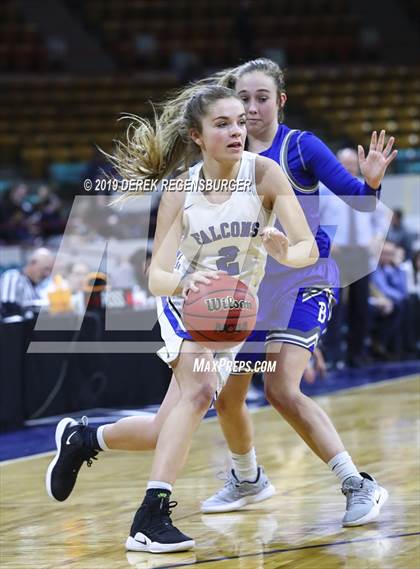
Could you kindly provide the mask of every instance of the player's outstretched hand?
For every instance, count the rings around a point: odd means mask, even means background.
[[[381,130],[378,138],[377,132],[373,130],[368,154],[365,157],[365,152],[362,146],[358,145],[358,154],[360,170],[369,186],[374,189],[378,189],[385,174],[387,168],[397,155],[398,150],[392,150],[395,139],[390,137],[384,149],[385,137],[385,130]]]
[[[186,276],[183,283],[182,291],[182,295],[185,299],[187,296],[189,291],[198,292],[200,284],[210,284],[211,279],[218,280],[222,274],[227,274],[223,271],[196,271]]]
[[[287,258],[289,245],[289,241],[287,237],[280,231],[274,227],[266,227],[261,231],[262,241],[265,248],[270,255],[280,263]]]

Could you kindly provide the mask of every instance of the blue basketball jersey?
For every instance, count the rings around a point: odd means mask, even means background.
[[[376,200],[377,192],[347,172],[334,155],[322,141],[310,132],[293,130],[281,123],[270,148],[260,154],[273,160],[280,164],[297,196],[317,243],[320,255],[319,260],[312,266],[296,269],[284,266],[269,256],[266,266],[266,271],[259,290],[259,308],[256,329],[256,333],[261,338],[269,332],[267,341],[295,342],[300,330],[302,337],[301,343],[312,351],[316,342],[312,342],[312,338],[318,338],[324,330],[330,314],[331,302],[328,301],[328,316],[321,324],[318,315],[322,314],[328,298],[331,299],[339,284],[338,268],[334,260],[329,258],[330,240],[326,232],[320,227],[319,204],[319,185],[320,181],[339,196],[369,196]],[[324,290],[324,298],[317,291]],[[283,333],[286,329],[290,332],[289,336]],[[282,230],[281,225],[277,223],[277,227]],[[254,341],[255,335],[248,340]]]

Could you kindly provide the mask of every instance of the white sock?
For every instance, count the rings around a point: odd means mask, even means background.
[[[329,462],[328,460],[328,465],[339,480],[341,484],[350,476],[354,476],[363,479],[360,475],[358,470],[352,461],[351,457],[347,451],[344,451],[334,456]]]
[[[105,441],[103,436],[103,432],[106,425],[101,425],[103,426],[98,427],[96,433],[96,437],[99,445],[102,450],[105,451],[110,450]]]
[[[160,481],[156,481],[152,480],[154,481],[149,481],[147,485],[147,490],[152,489],[164,489],[169,491],[172,492],[172,485],[168,483]]]
[[[234,471],[239,481],[255,481],[257,477],[258,471],[255,448],[253,447],[248,453],[244,454],[239,454],[231,453]]]

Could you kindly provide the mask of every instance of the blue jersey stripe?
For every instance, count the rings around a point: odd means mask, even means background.
[[[182,321],[180,317],[176,315],[175,308],[171,306],[170,299],[167,297],[162,297],[162,302],[164,309],[164,313],[172,327],[174,331],[178,336],[188,340],[192,340],[191,336],[181,325]]]

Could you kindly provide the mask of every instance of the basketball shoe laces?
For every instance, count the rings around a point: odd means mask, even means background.
[[[170,517],[174,508],[178,505],[178,501],[169,501],[168,499],[162,498],[160,502],[159,508],[161,515],[160,521],[166,526],[168,527],[173,525],[171,517]]]
[[[352,506],[356,504],[365,504],[372,501],[372,489],[364,486],[365,478],[360,483],[360,487],[358,488],[352,487],[344,488],[343,492],[348,499],[348,505]]]
[[[97,460],[96,455],[99,453],[85,444],[86,436],[86,432],[88,425],[88,420],[86,416],[83,416],[79,422],[76,428],[80,428],[79,435],[80,444],[76,444],[70,445],[69,451],[73,450],[73,452],[68,453],[68,455],[63,457],[63,468],[70,467],[73,473],[77,473],[80,469],[83,463],[86,462],[88,467],[92,466],[93,460]]]
[[[234,475],[231,469],[228,473],[224,472],[220,472],[217,474],[217,478],[222,481],[224,482],[224,488],[222,489],[228,489],[239,488],[240,486],[240,482]]]
[[[158,535],[166,535],[166,532],[172,530],[179,531],[173,525],[172,520],[170,516],[172,512],[172,508],[176,507],[179,504],[175,501],[170,501],[166,498],[161,498],[159,505],[158,513],[152,516],[152,522],[150,525],[150,530],[154,532]]]

